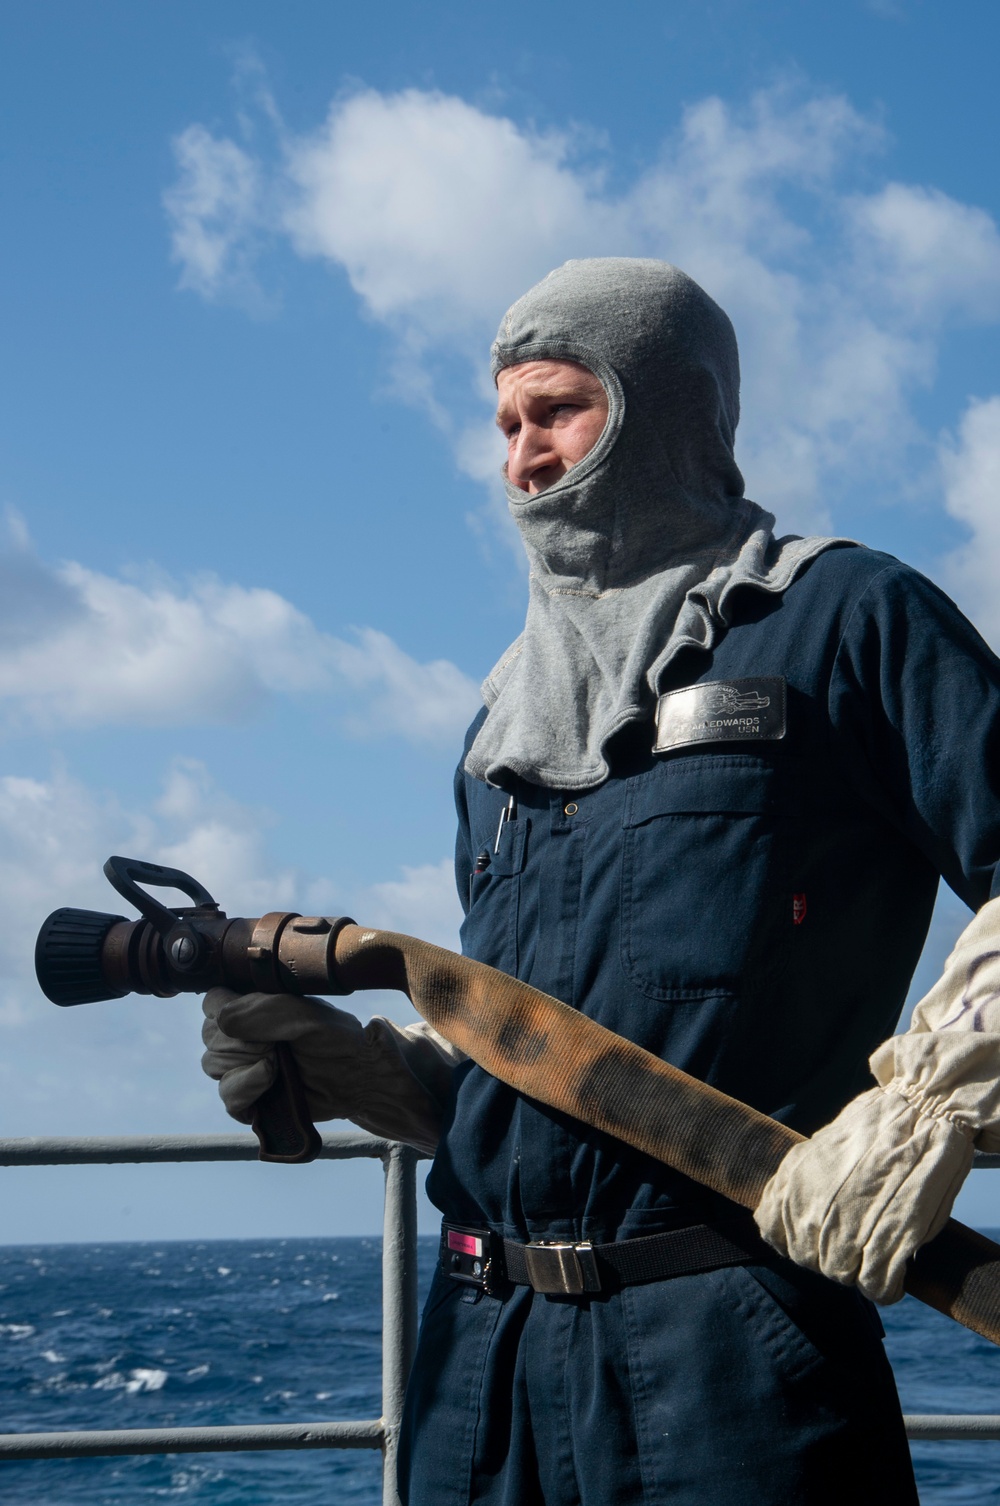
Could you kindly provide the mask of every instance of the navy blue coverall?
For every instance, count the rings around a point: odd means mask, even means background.
[[[780,597],[746,589],[712,652],[685,650],[662,688],[775,675],[787,680],[787,734],[778,741],[710,743],[654,756],[652,719],[619,739],[606,783],[582,794],[512,783],[518,808],[487,871],[472,879],[463,951],[563,1000],[685,1070],[807,1134],[871,1084],[866,1058],[895,1027],[927,930],[940,875],[975,910],[991,897],[1000,849],[1000,663],[949,600],[927,580],[888,556],[849,545],[821,554]],[[539,1296],[522,1287],[499,1299],[436,1276],[426,1307],[401,1448],[401,1482],[409,1506],[668,1503],[672,1506],[795,1506],[859,1498],[890,1506],[916,1500],[899,1409],[875,1311],[855,1294],[777,1258],[582,1297]],[[427,1186],[445,1218],[519,1239],[620,1240],[695,1223],[739,1220],[733,1205],[612,1139],[520,1096],[470,1063],[457,1070],[452,1110]],[[476,853],[492,849],[507,794],[458,772],[458,889],[467,902]]]

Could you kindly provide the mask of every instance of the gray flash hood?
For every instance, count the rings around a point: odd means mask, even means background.
[[[729,595],[740,585],[781,593],[809,560],[840,540],[773,536],[773,516],[748,500],[732,449],[739,413],[739,360],[734,331],[725,313],[685,273],[661,261],[612,258],[568,261],[517,301],[505,316],[492,351],[492,372],[529,360],[570,358],[597,374],[609,397],[609,417],[596,447],[558,482],[532,497],[505,481],[511,510],[531,564],[526,628],[482,685],[489,713],[465,760],[469,774],[502,786],[506,770],[539,785],[571,791],[596,787],[608,777],[607,743],[626,723],[650,717],[663,672],[683,646],[711,647],[726,626]]]

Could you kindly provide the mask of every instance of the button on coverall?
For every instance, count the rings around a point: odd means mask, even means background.
[[[653,720],[627,730],[610,749],[611,778],[579,794],[514,781],[503,791],[458,772],[457,884],[467,908],[463,951],[563,1000],[682,1069],[809,1135],[872,1083],[866,1059],[895,1026],[927,929],[940,876],[974,910],[996,893],[1000,835],[1000,664],[947,597],[911,568],[857,545],[824,551],[780,594],[741,589],[726,631],[710,651],[683,650],[660,689],[766,676],[787,681],[787,734],[776,741],[708,743],[653,755]],[[426,1308],[401,1445],[401,1486],[409,1506],[668,1503],[672,1506],[786,1506],[853,1499],[893,1506],[916,1501],[899,1409],[874,1310],[855,1293],[778,1258],[571,1299],[537,1295],[522,1286],[495,1298],[436,1275]],[[739,1216],[733,1205],[606,1136],[531,1102],[469,1063],[457,1070],[451,1111],[427,1187],[446,1219],[517,1239],[622,1240],[703,1221],[723,1225]],[[508,792],[517,803],[488,869],[470,880],[477,853],[492,848]]]

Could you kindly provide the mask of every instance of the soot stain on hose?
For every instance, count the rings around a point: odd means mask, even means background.
[[[428,1004],[433,1006],[436,1021],[450,1020],[461,1011],[461,1003],[455,977],[450,971],[444,968],[428,968],[421,979],[421,996],[426,998]]]
[[[575,1086],[583,1115],[589,1123],[599,1118],[606,1130],[675,1169],[744,1206],[753,1207],[759,1199],[760,1184],[770,1176],[787,1149],[787,1129],[735,1100],[717,1102],[709,1096],[699,1098],[697,1083],[673,1083],[640,1058],[622,1060],[616,1050],[594,1057]]]
[[[599,1115],[607,1129],[613,1132],[632,1127],[645,1111],[652,1109],[664,1093],[664,1084],[661,1078],[642,1062],[634,1059],[623,1062],[617,1048],[592,1058],[579,1080],[577,1089],[581,1110],[587,1114]]]
[[[532,1064],[538,1061],[545,1051],[548,1043],[548,1034],[543,1030],[533,1030],[522,1023],[507,1019],[502,1026],[496,1038],[496,1050],[511,1062],[521,1064]]]

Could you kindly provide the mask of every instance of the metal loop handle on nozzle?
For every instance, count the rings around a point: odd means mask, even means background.
[[[218,904],[204,886],[183,871],[121,856],[111,856],[104,865],[105,876],[120,895],[136,908],[164,938],[178,923],[177,915],[139,887],[140,883],[159,887],[176,888],[188,896],[196,907],[218,909]]]

